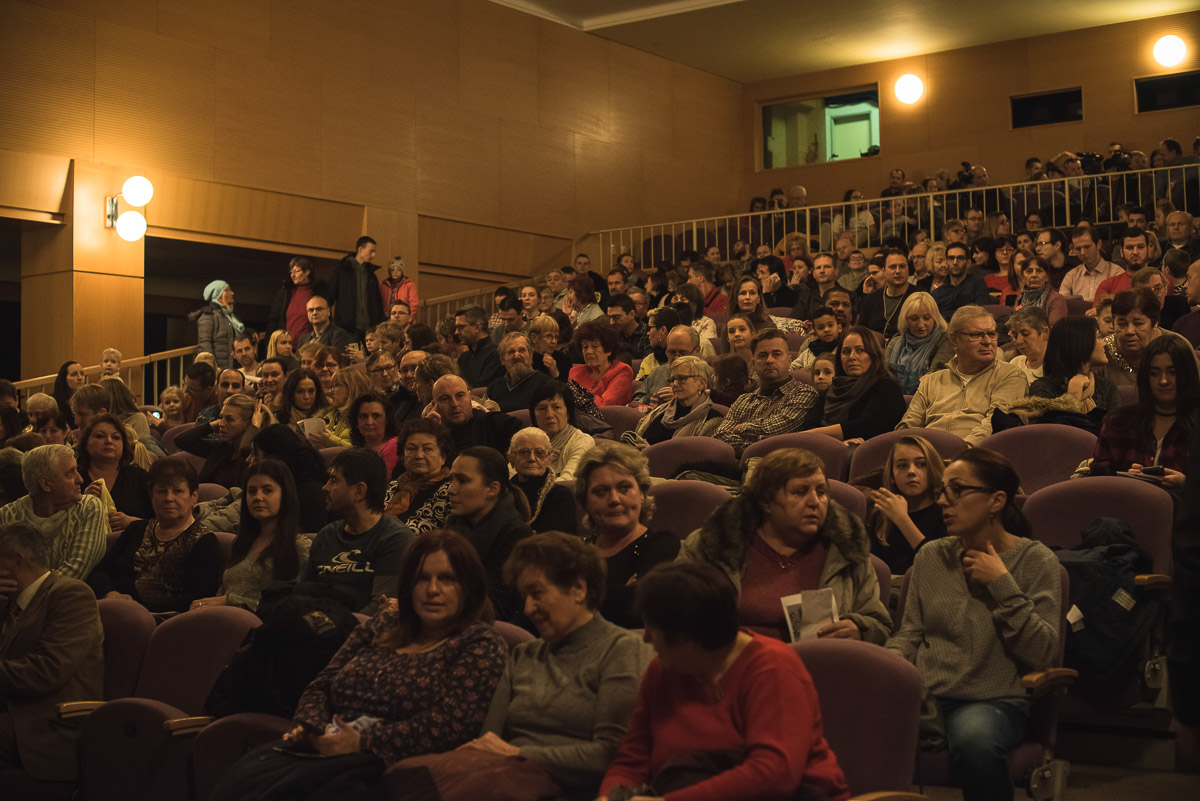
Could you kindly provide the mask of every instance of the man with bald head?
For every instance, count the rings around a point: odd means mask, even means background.
[[[673,398],[673,391],[670,382],[670,366],[678,357],[686,355],[700,355],[700,338],[698,333],[692,326],[679,324],[671,328],[667,335],[665,348],[666,362],[660,365],[650,373],[635,392],[634,401],[651,405],[668,402]]]
[[[1166,216],[1165,222],[1167,238],[1162,244],[1164,254],[1172,250],[1182,250],[1187,253],[1189,262],[1200,257],[1200,242],[1195,235],[1193,215],[1185,211],[1174,211]]]
[[[424,411],[424,416],[441,423],[449,429],[457,451],[473,445],[487,445],[506,455],[512,437],[522,426],[517,419],[504,412],[489,412],[473,408],[470,388],[460,375],[444,375],[433,384],[431,405]]]

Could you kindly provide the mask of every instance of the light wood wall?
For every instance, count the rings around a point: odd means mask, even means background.
[[[84,0],[4,0],[4,25],[0,27],[0,148],[137,167],[163,183],[148,213],[150,223],[185,236],[207,234],[328,249],[331,232],[345,238],[342,215],[365,209],[367,231],[389,224],[399,240],[383,253],[404,252],[412,267],[426,260],[417,243],[416,214],[536,235],[571,239],[585,231],[658,218],[703,215],[736,192],[741,173],[741,88],[738,84],[482,0],[216,0],[126,0],[105,4]],[[291,210],[287,201],[255,205],[244,192],[243,218],[233,220],[203,198],[205,182],[322,200],[333,221],[271,212]],[[479,241],[470,258],[486,254],[486,240]],[[459,235],[468,241],[479,229],[464,227]],[[348,251],[353,236],[332,246]]]
[[[1200,69],[1200,11],[857,66],[749,84],[744,88],[743,129],[746,146],[742,203],[775,187],[806,186],[810,203],[840,202],[846,189],[856,187],[872,198],[887,184],[890,170],[901,167],[915,181],[943,167],[956,173],[962,160],[987,166],[992,184],[1023,180],[1025,160],[1032,155],[1047,159],[1064,150],[1106,153],[1111,140],[1149,153],[1164,136],[1179,139],[1188,153],[1193,137],[1200,133],[1200,110],[1193,108],[1143,114],[1135,114],[1133,78]],[[768,171],[756,170],[756,154],[761,146],[761,114],[755,105],[808,94],[830,92],[871,83],[879,83],[881,156]],[[1084,121],[1012,130],[1009,97],[1083,86]],[[1163,68],[1153,60],[1152,49],[1158,38],[1171,32],[1189,42],[1187,59],[1175,68]],[[908,71],[924,80],[925,97],[908,107],[894,98],[894,81]]]

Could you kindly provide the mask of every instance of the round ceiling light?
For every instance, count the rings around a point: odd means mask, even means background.
[[[902,76],[896,81],[895,88],[895,93],[898,100],[903,103],[908,104],[912,104],[918,101],[923,95],[923,82],[919,77],[910,73]]]
[[[145,176],[133,176],[125,181],[122,188],[122,195],[127,203],[133,206],[140,207],[144,206],[153,198],[153,185]]]
[[[146,234],[147,224],[145,217],[139,211],[126,211],[117,218],[115,225],[118,235],[123,239],[130,242],[136,242]]]
[[[1168,35],[1160,38],[1156,43],[1153,49],[1154,58],[1161,65],[1165,67],[1173,67],[1182,62],[1186,55],[1186,46],[1183,40],[1175,35]]]

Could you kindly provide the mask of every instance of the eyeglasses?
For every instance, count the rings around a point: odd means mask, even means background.
[[[540,459],[542,459],[549,455],[547,450],[540,448],[535,449],[527,448],[513,450],[514,455],[526,459],[533,457]]]
[[[687,380],[691,379],[695,379],[700,377],[696,375],[684,374],[678,375],[672,375],[669,379],[671,383],[681,383]]]
[[[938,501],[944,494],[949,502],[954,503],[965,494],[985,492],[993,492],[992,488],[979,485],[974,485],[956,484],[952,483],[936,487],[934,494],[934,500]]]
[[[965,337],[973,342],[980,342],[986,339],[989,340],[998,340],[998,334],[996,330],[991,330],[989,331],[967,332],[959,332],[961,336]]]
[[[396,369],[396,365],[383,366],[378,366],[367,370],[368,373],[374,375],[382,375]]]

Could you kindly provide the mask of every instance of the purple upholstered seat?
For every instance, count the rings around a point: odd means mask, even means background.
[[[1028,495],[1052,484],[1068,480],[1080,463],[1093,455],[1097,437],[1090,432],[1071,426],[1056,424],[1036,424],[1017,427],[993,434],[983,440],[978,446],[998,452],[1007,458],[1019,475],[1022,492]]]
[[[742,456],[742,466],[751,458],[764,456],[773,451],[782,448],[798,448],[809,451],[820,457],[825,466],[825,475],[827,479],[845,480],[848,463],[847,448],[841,440],[822,434],[807,432],[796,432],[773,436],[754,443],[746,448]]]
[[[652,485],[648,494],[656,501],[656,508],[648,527],[653,530],[669,530],[682,540],[702,525],[715,510],[732,497],[728,491],[717,485],[702,481],[690,480],[671,480]]]
[[[734,449],[728,443],[711,437],[691,436],[672,439],[648,446],[644,452],[652,476],[671,479],[682,465],[699,462],[713,462],[726,463],[736,469],[738,462]]]
[[[891,448],[896,440],[905,436],[918,436],[928,440],[944,459],[951,459],[964,451],[969,447],[967,443],[956,435],[936,429],[920,428],[908,428],[885,433],[868,439],[857,447],[850,460],[849,477],[850,483],[884,467]]]

